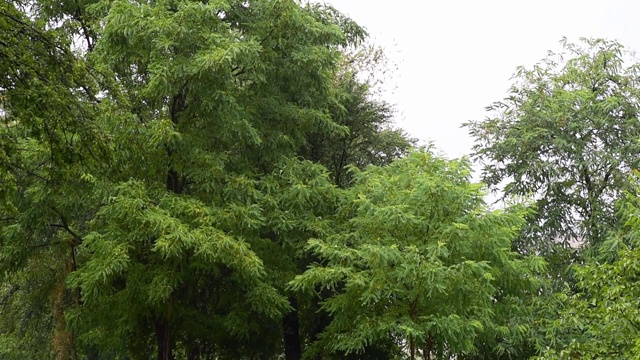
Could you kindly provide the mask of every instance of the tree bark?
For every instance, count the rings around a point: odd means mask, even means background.
[[[426,360],[430,359],[431,357],[432,349],[433,345],[432,342],[432,338],[431,334],[428,334],[426,338],[424,350],[423,348],[423,359]]]
[[[285,358],[287,360],[300,360],[302,357],[298,311],[297,299],[292,296],[288,298],[292,309],[283,319],[282,323]]]
[[[415,344],[414,339],[412,336],[410,339],[410,358],[411,360],[415,360]]]
[[[157,344],[158,360],[174,360],[173,351],[173,346],[171,337],[170,326],[168,319],[164,318],[157,318],[155,325]]]
[[[175,360],[173,352],[175,343],[171,331],[172,324],[171,324],[173,308],[174,294],[171,293],[166,314],[161,314],[156,318],[155,325],[155,329],[156,335],[158,360]],[[168,161],[168,165],[166,181],[166,189],[175,194],[183,194],[184,178],[176,171],[172,165],[173,148],[167,147],[166,149]],[[183,112],[186,108],[186,83],[177,95],[173,96],[170,108],[170,117],[172,122],[177,125],[179,122],[179,114]]]
[[[409,340],[410,352],[410,358],[411,360],[415,360],[415,355],[416,351],[415,340],[413,336],[411,336]],[[415,300],[409,304],[409,317],[413,322],[415,319],[415,312],[417,304]]]

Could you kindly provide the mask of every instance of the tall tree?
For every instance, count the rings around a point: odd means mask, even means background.
[[[638,64],[626,62],[629,58],[622,45],[614,41],[599,39],[582,39],[580,44],[572,44],[563,39],[564,53],[550,55],[531,69],[518,68],[508,97],[487,107],[492,116],[482,121],[472,121],[466,124],[476,143],[474,147],[475,157],[483,163],[483,180],[495,189],[500,189],[504,196],[534,196],[537,200],[537,214],[531,220],[518,247],[521,251],[546,249],[557,241],[570,247],[580,243],[596,246],[602,243],[609,231],[618,225],[614,210],[614,203],[628,183],[627,178],[631,170],[638,167],[640,144],[636,140],[640,134],[638,123],[638,107],[640,96],[640,76]]]
[[[13,44],[36,44],[44,59],[55,58],[41,42],[8,37],[2,41],[12,56],[1,68],[14,70],[2,85],[3,122],[10,129],[0,135],[16,137],[14,151],[4,146],[2,174],[8,178],[2,215],[3,265],[14,272],[29,258],[46,259],[35,250],[59,245],[66,257],[58,284],[68,289],[61,305],[61,328],[66,331],[69,323],[73,342],[60,358],[79,356],[91,349],[116,357],[145,358],[154,353],[158,359],[268,357],[280,352],[281,346],[273,337],[258,336],[258,331],[274,327],[291,306],[271,274],[285,271],[267,268],[274,263],[265,249],[282,247],[289,238],[273,239],[268,228],[278,222],[268,222],[268,177],[286,167],[287,159],[296,156],[309,133],[342,132],[346,129],[333,121],[328,107],[335,102],[333,89],[341,48],[360,39],[364,32],[354,23],[330,7],[286,1],[224,1],[209,3],[186,1],[133,2],[125,1],[33,3],[35,24],[61,37],[54,44],[65,44],[63,53],[79,74],[92,75],[81,83],[64,83],[37,94],[33,85],[11,87],[19,76],[50,86],[41,75],[56,79],[75,79],[62,62],[37,62],[24,51],[16,57]],[[3,34],[22,36],[32,30],[25,16],[11,7],[24,29],[8,24]],[[79,34],[84,41],[74,53],[69,50]],[[42,73],[24,71],[31,65],[45,65]],[[99,155],[90,145],[103,144]]]
[[[59,358],[74,356],[75,335],[67,330],[64,312],[77,298],[65,285],[65,276],[76,267],[75,257],[79,243],[75,230],[76,220],[87,217],[87,206],[91,206],[81,175],[99,161],[109,159],[104,137],[95,122],[97,111],[92,93],[94,82],[88,75],[86,63],[72,52],[70,39],[65,32],[51,27],[43,20],[26,15],[17,2],[3,2],[0,6],[0,110],[0,265],[6,308],[2,310],[3,335],[12,335],[17,344],[51,342],[53,352]],[[11,323],[20,324],[20,331],[14,332]],[[29,300],[22,305],[17,299]],[[33,355],[42,353],[24,352]]]
[[[317,131],[307,135],[306,142],[299,152],[304,158],[327,168],[331,182],[341,189],[353,185],[352,173],[349,169],[354,166],[363,170],[368,165],[387,165],[394,159],[405,155],[415,143],[404,131],[393,128],[393,122],[395,113],[392,106],[380,98],[376,91],[379,80],[374,77],[386,66],[387,62],[381,50],[365,43],[343,49],[343,55],[340,61],[340,69],[335,75],[335,101],[330,107],[330,114],[333,120],[344,127],[346,131],[330,132]],[[298,317],[287,317],[285,320],[295,323],[300,335],[297,342],[308,345],[314,343],[319,335],[330,322],[330,315],[319,306],[325,294],[320,293],[310,297],[301,294],[291,293],[299,308]],[[326,235],[325,233],[298,231],[296,241],[292,243],[290,258],[296,259],[297,267],[295,274],[301,274],[316,257],[304,250],[306,239]],[[336,210],[336,200],[323,205],[324,210],[320,212],[317,204],[309,204],[304,207],[305,211],[312,210],[316,218],[328,219]],[[304,354],[309,354],[312,348],[308,346]],[[306,212],[299,209],[294,214],[300,214]],[[326,193],[328,190],[316,189]]]

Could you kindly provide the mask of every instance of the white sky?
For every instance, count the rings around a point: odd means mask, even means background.
[[[631,0],[581,1],[570,0],[542,1],[520,0],[504,1],[488,0],[421,1],[399,0],[326,0],[332,5],[355,20],[369,31],[374,43],[385,48],[388,56],[398,67],[389,83],[386,100],[396,105],[399,114],[397,124],[424,142],[433,139],[437,148],[450,157],[459,157],[470,153],[472,142],[465,129],[460,128],[461,124],[471,119],[483,119],[487,114],[484,109],[488,105],[503,98],[511,83],[509,79],[519,65],[530,67],[547,55],[548,50],[560,51],[560,38],[566,36],[570,42],[577,42],[580,37],[601,37],[618,40],[629,49],[640,51],[640,3]]]

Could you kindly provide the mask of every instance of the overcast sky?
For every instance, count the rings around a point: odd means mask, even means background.
[[[389,57],[398,67],[389,85],[386,100],[395,104],[399,113],[398,125],[422,141],[433,140],[438,148],[452,158],[469,154],[472,144],[466,130],[459,128],[461,124],[471,119],[483,119],[486,115],[484,108],[494,101],[501,100],[511,84],[509,79],[519,64],[528,68],[546,56],[548,50],[560,51],[559,41],[564,35],[573,43],[581,37],[601,37],[618,40],[629,49],[640,51],[640,2],[620,0],[594,1],[546,1],[483,1],[335,0],[328,0],[330,4],[348,15],[369,31],[375,43],[385,48]]]

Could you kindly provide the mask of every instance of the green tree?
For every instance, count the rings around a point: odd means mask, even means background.
[[[482,121],[472,121],[466,124],[475,140],[474,156],[483,163],[483,180],[495,189],[501,189],[504,196],[534,196],[537,200],[537,212],[524,232],[523,241],[516,245],[522,251],[534,249],[546,251],[552,244],[560,242],[566,246],[582,243],[596,247],[604,241],[608,232],[618,226],[613,204],[628,184],[627,178],[631,170],[637,168],[640,145],[636,140],[640,134],[637,119],[640,94],[640,76],[637,63],[624,62],[630,56],[618,42],[599,39],[582,39],[581,44],[572,44],[562,40],[565,52],[561,54],[551,54],[531,69],[518,68],[508,97],[487,107],[492,116]]]
[[[57,284],[58,295],[60,288],[60,281],[56,282],[55,276],[59,271],[54,264],[56,259],[52,256],[40,256],[39,259],[26,265],[28,270],[14,272],[9,275],[3,276],[0,288],[0,327],[0,357],[9,360],[40,359],[50,358],[52,350],[60,349],[59,344],[50,344],[55,337],[53,331],[56,327],[56,320],[50,299],[55,302],[61,298],[51,299],[52,294],[57,293],[51,288]],[[45,258],[49,261],[41,261]],[[61,340],[61,336],[56,339]]]
[[[44,20],[28,17],[16,2],[3,2],[0,6],[0,113],[0,278],[4,300],[0,326],[7,350],[15,353],[3,355],[27,358],[43,358],[50,353],[61,359],[73,353],[75,338],[67,329],[64,311],[77,298],[65,286],[65,276],[74,269],[78,242],[72,226],[67,220],[77,216],[82,219],[87,216],[84,198],[87,194],[81,180],[82,173],[99,159],[105,160],[108,152],[102,135],[95,121],[97,109],[91,98],[94,81],[89,77],[85,62],[71,51],[71,42],[65,33],[49,26]],[[28,344],[38,344],[31,351]]]
[[[158,359],[272,357],[282,351],[273,329],[290,307],[278,276],[289,268],[277,257],[268,252],[294,240],[284,235],[275,240],[268,235],[284,225],[269,216],[270,195],[284,197],[275,200],[282,208],[298,206],[286,202],[289,191],[269,193],[271,174],[278,174],[303,146],[309,133],[346,132],[330,115],[342,47],[358,41],[364,34],[357,25],[330,7],[286,1],[224,1],[209,3],[186,1],[133,2],[120,1],[33,3],[33,21],[12,6],[2,18],[2,44],[11,56],[0,57],[2,69],[12,70],[2,81],[3,135],[16,141],[2,143],[2,175],[9,180],[3,184],[2,264],[13,274],[27,267],[29,259],[43,261],[50,250],[61,265],[49,288],[60,296],[57,319],[65,349],[57,354],[60,359],[98,352],[111,358],[145,358],[154,353]],[[79,34],[85,42],[76,52],[69,51]],[[286,214],[296,226],[305,219]],[[48,43],[39,38],[44,34],[56,40]],[[18,44],[31,44],[37,52],[30,51]],[[280,178],[284,184],[297,179]]]
[[[499,348],[499,338],[487,334],[500,334],[503,338],[525,336],[528,330],[526,325],[515,320],[529,312],[521,299],[534,296],[538,285],[531,274],[544,269],[544,262],[537,258],[517,258],[510,250],[510,243],[524,223],[522,209],[515,208],[504,211],[490,211],[483,201],[482,185],[469,183],[470,167],[467,161],[447,161],[428,152],[418,152],[384,167],[371,166],[355,175],[355,186],[346,190],[330,236],[310,240],[307,248],[321,259],[291,283],[292,289],[315,292],[323,288],[332,292],[321,305],[332,315],[332,320],[315,345],[315,352],[338,353],[364,352],[368,346],[391,342],[399,353],[407,349],[412,360],[421,351],[423,358],[448,358],[474,352],[476,340],[482,338]],[[500,322],[510,317],[511,324]]]
[[[366,44],[344,48],[344,54],[340,63],[340,69],[335,75],[335,84],[336,100],[330,108],[330,113],[333,120],[346,128],[345,132],[328,132],[317,131],[309,134],[300,153],[304,158],[328,168],[331,181],[339,188],[351,187],[353,180],[349,167],[354,166],[363,169],[369,164],[384,165],[389,163],[394,159],[405,155],[415,143],[415,139],[410,139],[404,131],[393,128],[394,110],[392,106],[381,99],[376,92],[376,87],[380,81],[374,77],[388,64],[381,50]],[[310,344],[316,341],[318,336],[330,322],[330,315],[320,308],[319,304],[326,294],[319,293],[311,297],[295,294],[291,294],[299,304],[299,343]],[[298,237],[290,257],[297,259],[297,274],[301,274],[316,257],[303,250],[307,239],[325,234],[308,233]],[[315,212],[318,218],[326,219],[335,212],[335,201],[331,201],[327,211]],[[315,205],[307,205],[304,209],[318,209]],[[297,210],[294,214],[300,214],[302,210]],[[380,354],[380,359],[387,356]]]

